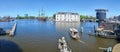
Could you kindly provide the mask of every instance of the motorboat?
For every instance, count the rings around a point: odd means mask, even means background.
[[[61,38],[63,39],[59,39],[58,46],[59,51],[60,49],[60,52],[71,52],[71,49],[68,47],[64,37]]]
[[[99,49],[103,50],[105,52],[112,52],[112,47],[104,48],[99,47]]]
[[[74,28],[70,28],[70,33],[71,37],[75,39],[79,39],[80,38],[79,35],[78,30]]]

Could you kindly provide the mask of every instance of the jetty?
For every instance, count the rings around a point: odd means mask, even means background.
[[[15,31],[16,29],[17,23],[15,23],[12,29],[9,33],[10,36],[14,36]]]
[[[118,44],[116,44],[113,48],[112,52],[120,52],[120,43]]]

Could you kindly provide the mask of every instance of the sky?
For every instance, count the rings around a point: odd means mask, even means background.
[[[96,9],[108,9],[107,16],[108,17],[116,16],[120,15],[120,0],[0,0],[0,14],[1,18],[3,16],[9,16],[16,17],[17,15],[18,14],[22,16],[24,16],[24,14],[28,14],[30,16],[38,16],[39,12],[39,10],[41,11],[43,9],[45,13],[46,16],[54,16],[52,15],[58,12],[72,12],[79,13],[81,15],[96,16],[95,8]]]

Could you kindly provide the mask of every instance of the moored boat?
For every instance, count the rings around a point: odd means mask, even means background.
[[[71,52],[71,49],[68,47],[64,37],[61,38],[63,39],[59,39],[58,45],[58,49],[60,49],[60,52]]]
[[[75,39],[79,39],[80,38],[79,35],[78,30],[74,28],[70,28],[70,33],[71,37]]]
[[[43,17],[37,19],[40,21],[47,21],[47,18]]]
[[[103,50],[103,52],[112,52],[112,47],[104,48],[99,47],[99,49]]]

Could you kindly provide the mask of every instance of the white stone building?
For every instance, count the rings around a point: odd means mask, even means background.
[[[78,13],[66,12],[59,12],[55,14],[55,17],[56,21],[80,21],[80,15]]]

